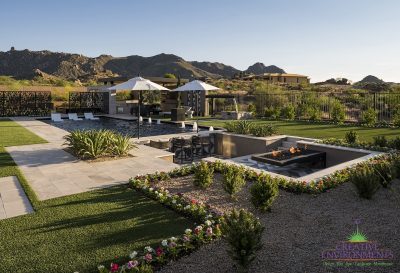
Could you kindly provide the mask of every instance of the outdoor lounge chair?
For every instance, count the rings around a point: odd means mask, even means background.
[[[68,113],[68,116],[69,120],[80,121],[78,120],[83,120],[83,119],[78,117],[77,113]]]
[[[84,113],[84,116],[86,120],[99,120],[99,119],[98,117],[94,117],[92,112],[87,112],[89,113]]]
[[[51,120],[54,122],[61,122],[63,121],[61,117],[61,114],[59,113],[51,113]]]
[[[189,106],[185,106],[183,107],[185,110],[185,115],[189,117],[187,118],[193,118],[193,113],[195,112],[191,109],[193,108]]]

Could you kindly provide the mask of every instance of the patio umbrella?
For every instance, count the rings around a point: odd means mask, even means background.
[[[140,137],[140,109],[141,103],[142,91],[170,91],[169,89],[162,86],[149,80],[145,79],[141,77],[136,77],[127,81],[109,88],[107,89],[110,90],[124,90],[139,91],[138,112],[138,120],[137,118],[138,126],[138,140]]]
[[[194,80],[184,85],[173,90],[171,91],[176,92],[189,92],[187,91],[195,92],[197,96],[196,99],[196,111],[196,117],[197,117],[196,121],[198,124],[199,108],[199,100],[200,92],[203,91],[220,90],[220,88],[211,85],[206,83],[199,80]],[[198,131],[198,126],[197,128],[197,133]]]

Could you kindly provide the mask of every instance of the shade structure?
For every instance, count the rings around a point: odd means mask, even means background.
[[[137,121],[138,125],[138,130],[137,135],[138,133],[138,140],[140,137],[140,109],[141,103],[142,91],[171,91],[163,86],[162,86],[149,80],[145,79],[141,77],[137,77],[130,79],[127,81],[117,85],[111,87],[107,89],[110,90],[124,90],[139,91],[138,113],[138,117]]]
[[[220,90],[220,88],[216,87],[206,83],[199,80],[194,80],[184,85],[173,90],[171,91],[176,92],[185,92],[189,91],[196,92],[197,98],[196,100],[197,104],[198,104],[199,96],[201,91],[205,91]],[[199,105],[197,105],[197,114],[196,112],[197,119],[197,123],[198,125],[199,107],[200,109]],[[197,133],[198,131],[199,130],[197,126]]]

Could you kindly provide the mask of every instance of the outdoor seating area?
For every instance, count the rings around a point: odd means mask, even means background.
[[[174,163],[182,164],[187,163],[191,163],[196,160],[198,160],[204,157],[212,156],[212,144],[209,136],[198,136],[196,135],[189,138],[178,137],[176,138],[172,138],[169,143],[170,143],[169,151],[174,153],[173,159]]]

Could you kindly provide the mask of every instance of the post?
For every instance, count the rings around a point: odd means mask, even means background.
[[[139,140],[140,136],[140,111],[141,97],[142,91],[139,91],[138,105],[138,109],[137,124],[137,137]]]
[[[199,115],[200,105],[199,101],[200,97],[200,92],[202,91],[198,90],[197,93],[197,97],[196,101],[197,105],[197,121],[196,119],[197,127],[197,134],[199,131]]]

